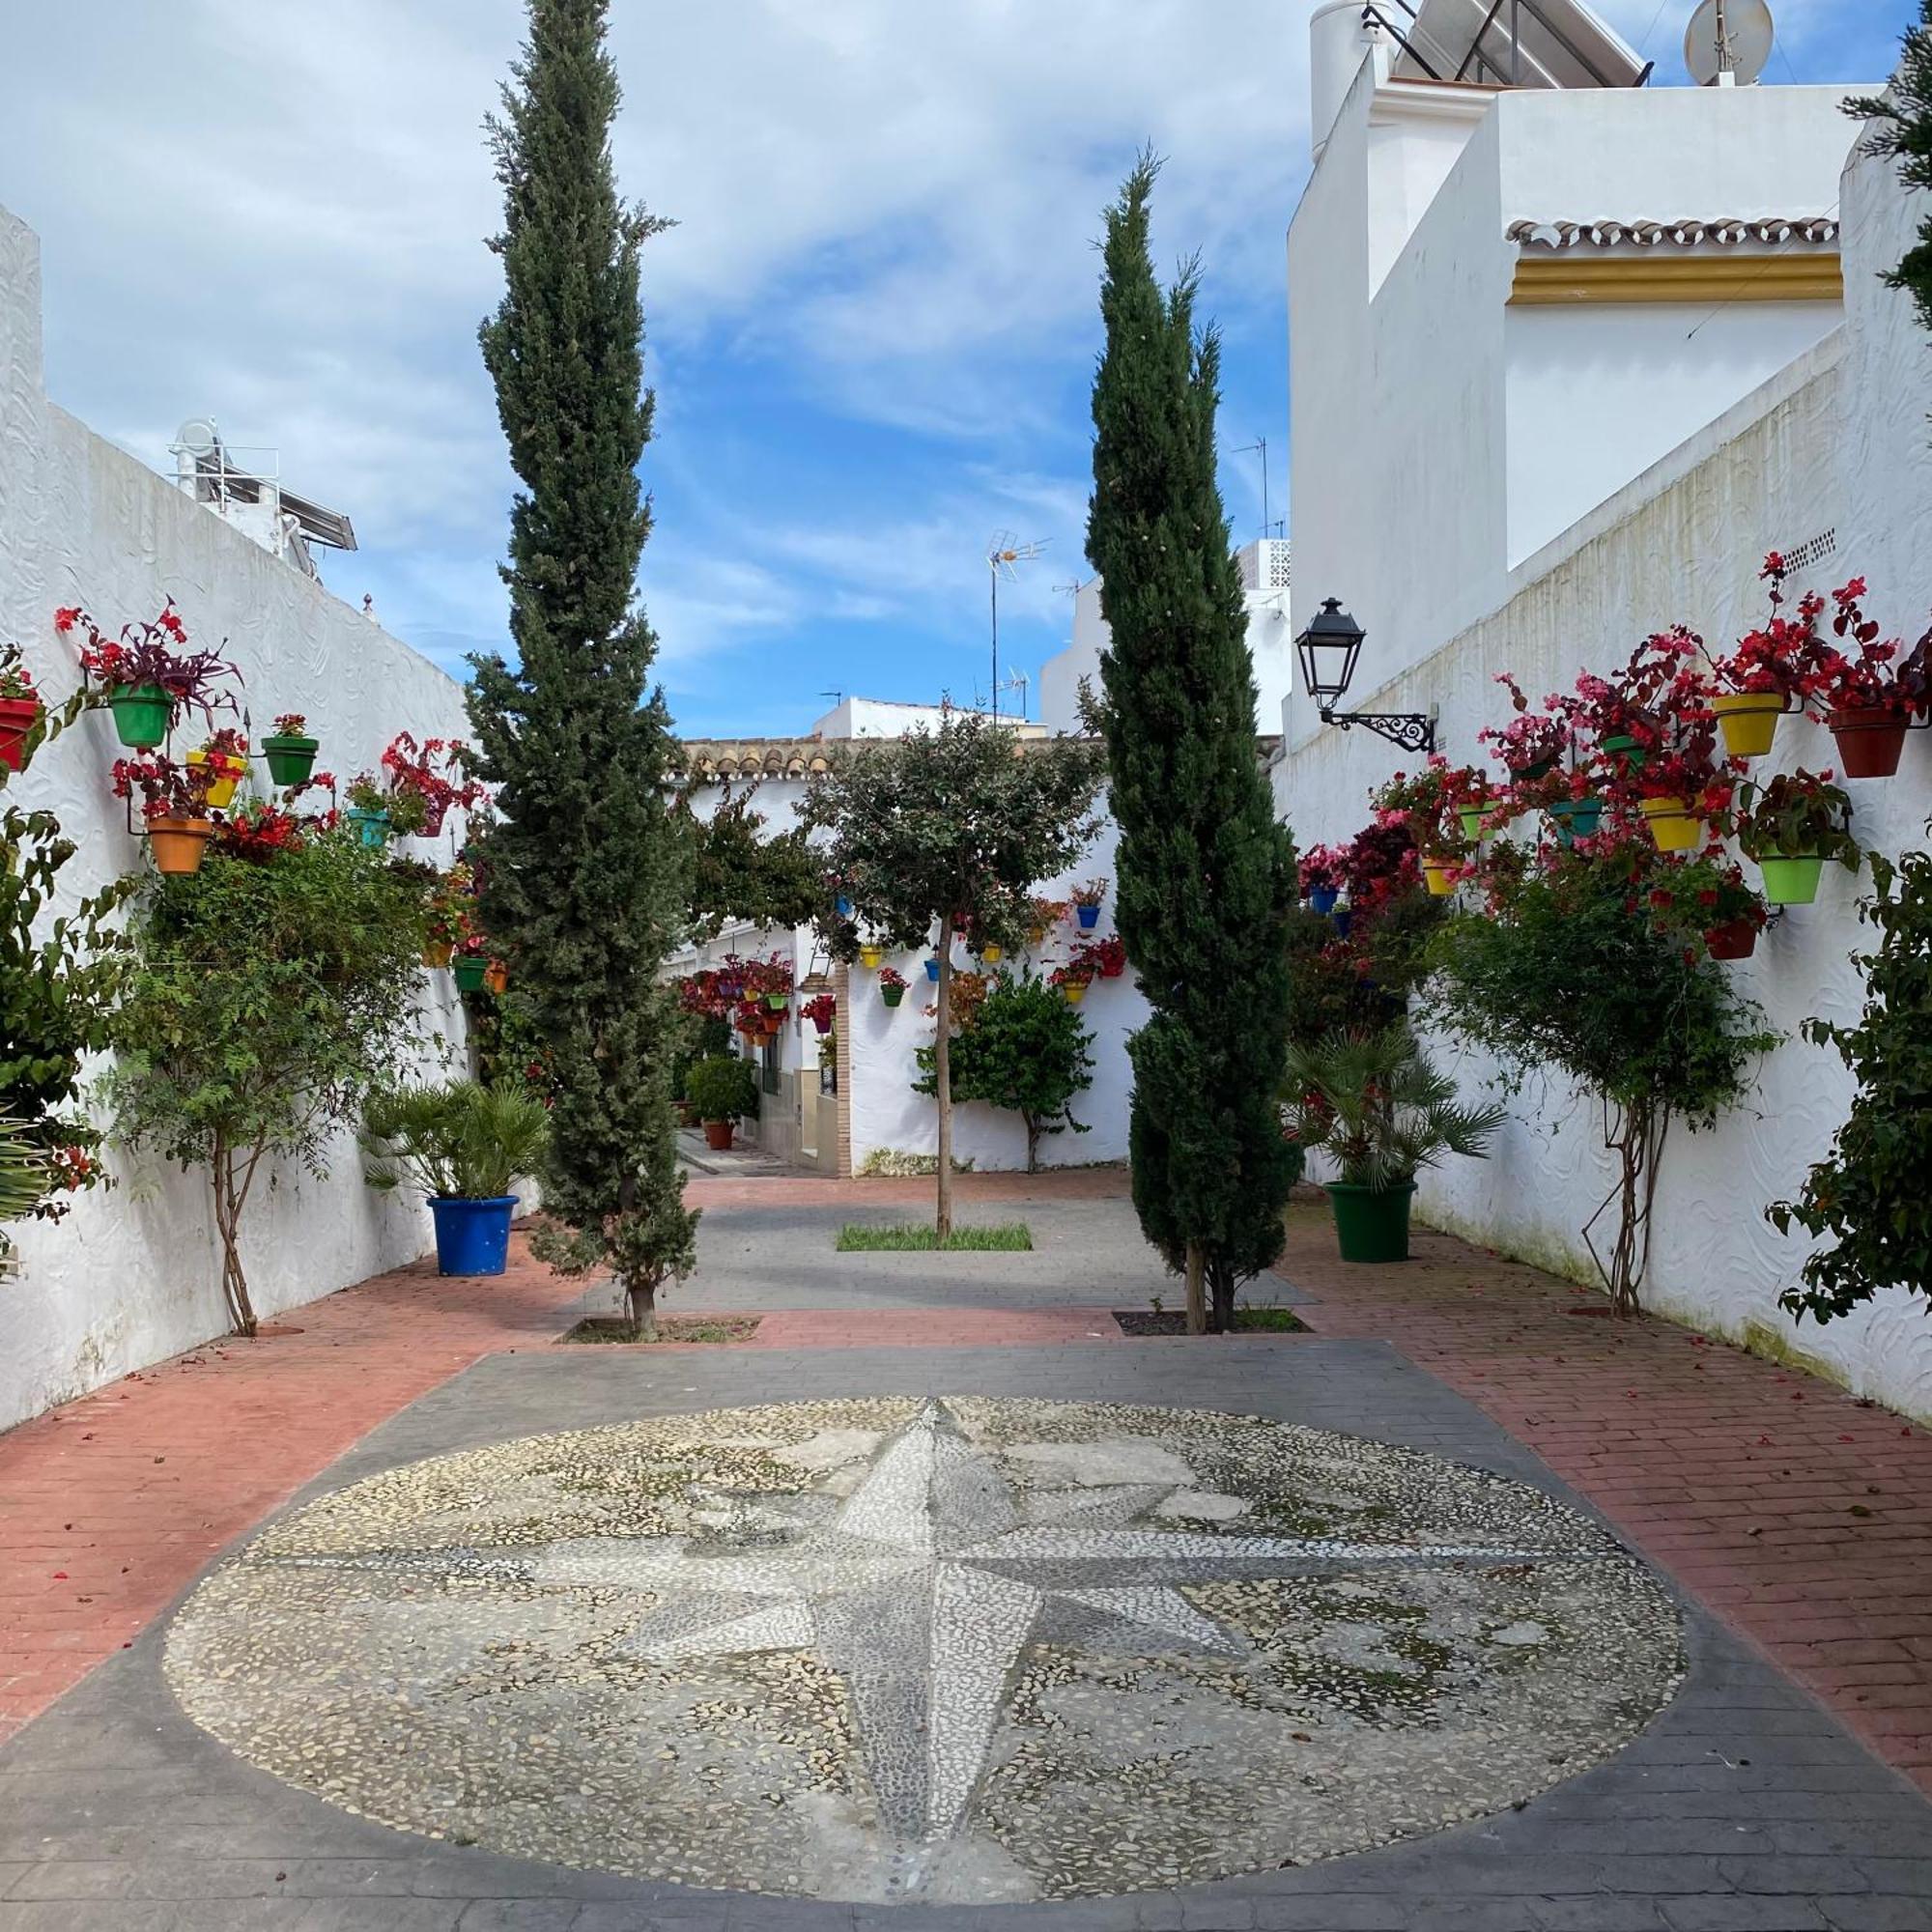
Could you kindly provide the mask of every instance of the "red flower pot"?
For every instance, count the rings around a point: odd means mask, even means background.
[[[1751,956],[1754,952],[1757,930],[1756,924],[1750,919],[1738,919],[1709,929],[1704,936],[1711,958],[1721,960],[1739,960]]]
[[[734,1122],[729,1120],[717,1121],[706,1121],[702,1123],[707,1149],[716,1151],[726,1151],[732,1149],[734,1133]]]
[[[22,769],[24,741],[42,715],[42,707],[38,698],[0,698],[0,763],[16,772]]]
[[[1836,747],[1844,778],[1851,779],[1886,778],[1896,774],[1901,758],[1909,720],[1891,707],[1859,707],[1831,712],[1827,721]]]

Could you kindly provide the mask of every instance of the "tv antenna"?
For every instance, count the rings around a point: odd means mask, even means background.
[[[1767,0],[1702,0],[1686,30],[1685,59],[1692,81],[1701,86],[1732,87],[1751,85],[1759,78],[1771,55],[1775,41],[1775,23]]]
[[[998,587],[1003,577],[1009,582],[1017,582],[1017,564],[1037,558],[1046,547],[1046,540],[1021,542],[1011,531],[1002,531],[993,537],[985,554],[989,571],[992,658],[992,718],[997,724],[1001,684],[999,675]]]
[[[1019,693],[1019,719],[1022,724],[1027,723],[1028,699],[1031,680],[1029,674],[1022,668],[1014,671],[995,689],[995,697],[1001,689]]]
[[[1259,453],[1261,462],[1264,506],[1263,526],[1261,534],[1266,538],[1270,526],[1269,483],[1266,438],[1259,435],[1254,442],[1236,449],[1233,453]]]

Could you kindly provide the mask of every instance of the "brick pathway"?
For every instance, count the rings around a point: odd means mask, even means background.
[[[1880,1754],[1932,1793],[1932,1434],[1801,1372],[1789,1371],[1661,1320],[1598,1320],[1599,1297],[1441,1235],[1417,1235],[1411,1265],[1388,1269],[1341,1264],[1324,1219],[1304,1227],[1299,1215],[1281,1274],[1318,1298],[1297,1311],[1320,1335],[1381,1339],[1478,1406],[1607,1515],[1632,1543],[1827,1703]]]

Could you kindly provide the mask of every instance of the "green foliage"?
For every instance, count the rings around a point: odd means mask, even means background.
[[[1438,1165],[1445,1154],[1485,1157],[1489,1141],[1508,1116],[1501,1104],[1468,1108],[1458,1104],[1456,1082],[1431,1065],[1406,1023],[1377,1031],[1337,1033],[1314,1047],[1290,1045],[1283,1094],[1293,1136],[1303,1150],[1322,1150],[1336,1160],[1346,1184],[1386,1189],[1411,1182],[1419,1170]]]
[[[1156,165],[1144,156],[1107,215],[1102,308],[1107,343],[1094,387],[1094,452],[1087,554],[1099,575],[1112,643],[1101,664],[1113,812],[1119,825],[1117,923],[1153,1014],[1129,1044],[1135,1078],[1130,1134],[1134,1200],[1143,1230],[1170,1263],[1211,1291],[1213,1326],[1226,1328],[1239,1283],[1270,1265],[1283,1246],[1282,1211],[1301,1160],[1281,1133],[1274,1098],[1289,1028],[1288,922],[1297,899],[1294,854],[1256,755],[1254,684],[1242,591],[1215,478],[1218,338],[1195,330],[1196,273],[1190,269],[1163,294],[1149,259],[1149,205]]]
[[[213,851],[194,874],[147,880],[129,927],[133,962],[108,1035],[119,1061],[105,1080],[117,1139],[188,1167],[208,1166],[223,1251],[223,1286],[239,1333],[253,1333],[254,1318],[240,1252],[241,1218],[265,1159],[293,1159],[322,1177],[337,1126],[357,1120],[363,1095],[412,1057],[426,900],[419,883],[345,832],[311,836],[263,865]]]
[[[47,1152],[36,1140],[34,1130],[22,1122],[0,1119],[0,1224],[25,1219],[42,1209],[56,1183],[55,1169]],[[11,1239],[0,1227],[0,1269],[11,1264],[14,1247]]]
[[[1897,159],[1900,184],[1911,189],[1932,189],[1932,0],[1921,0],[1921,21],[1903,36],[1901,63],[1888,97],[1860,97],[1846,101],[1844,111],[1874,126],[1863,145],[1868,153]],[[1918,242],[1885,277],[1889,286],[1911,294],[1922,326],[1932,329],[1932,215],[1918,223]]]
[[[1065,998],[1040,980],[999,976],[974,1009],[971,1022],[953,1036],[950,1065],[954,1101],[980,1101],[1020,1115],[1027,1133],[1028,1172],[1037,1171],[1038,1141],[1042,1132],[1090,1131],[1071,1113],[1071,1101],[1091,1085],[1093,1037]],[[935,1093],[935,1047],[917,1050],[923,1077],[914,1082],[915,1092]]]
[[[1850,833],[1851,799],[1842,788],[1803,771],[1777,774],[1763,784],[1751,780],[1740,787],[1735,831],[1740,846],[1751,859],[1819,857],[1857,871],[1861,851]]]
[[[680,821],[693,847],[689,933],[695,939],[714,938],[727,923],[740,922],[767,931],[813,923],[828,912],[830,897],[822,856],[813,850],[806,834],[795,827],[781,834],[769,835],[764,817],[753,808],[756,786],[734,794],[728,790],[709,819],[700,819],[692,809],[689,789],[678,799]]]
[[[1768,1214],[1782,1233],[1795,1223],[1814,1236],[1833,1236],[1836,1245],[1812,1255],[1803,1266],[1804,1289],[1790,1289],[1782,1298],[1786,1309],[1824,1321],[1848,1313],[1887,1287],[1903,1287],[1932,1299],[1932,855],[1914,850],[1893,864],[1881,854],[1870,855],[1876,891],[1860,911],[1878,930],[1877,950],[1857,958],[1867,977],[1865,1005],[1854,1024],[1840,1025],[1814,1018],[1804,1030],[1810,1040],[1834,1047],[1859,1082],[1850,1114],[1826,1158],[1812,1167],[1799,1201],[1775,1203]]]
[[[935,1228],[915,1224],[892,1225],[849,1224],[842,1229],[836,1244],[838,1252],[1031,1252],[1033,1245],[1029,1229],[1023,1224],[955,1227],[942,1238]]]
[[[526,1006],[556,1096],[544,1181],[549,1226],[535,1250],[564,1270],[613,1269],[639,1323],[649,1320],[660,1286],[694,1266],[696,1215],[683,1206],[670,1084],[681,1030],[660,969],[687,920],[691,848],[670,801],[675,758],[663,694],[649,683],[657,641],[633,601],[650,519],[636,472],[650,433],[653,400],[643,386],[639,252],[663,222],[619,201],[609,148],[619,85],[604,44],[606,0],[529,0],[529,37],[492,131],[506,224],[493,245],[505,266],[505,297],[479,334],[520,489],[512,507],[507,580],[518,663],[478,657],[470,697],[479,776],[497,784],[497,823],[480,851],[482,923]]]
[[[693,1065],[686,1081],[686,1096],[701,1121],[733,1121],[757,1114],[759,1107],[759,1093],[754,1069],[751,1062],[735,1055],[721,1054]]]
[[[465,1078],[437,1083],[379,1089],[363,1101],[361,1141],[365,1158],[364,1179],[373,1187],[388,1191],[406,1179],[431,1198],[499,1199],[510,1194],[517,1179],[535,1173],[549,1139],[549,1111],[526,1083],[511,1078],[489,1086]]]
[[[1332,920],[1303,905],[1290,914],[1285,938],[1289,979],[1289,1037],[1292,1044],[1311,1048],[1337,1032],[1377,1031],[1404,1018],[1411,996],[1427,975],[1429,942],[1447,915],[1449,902],[1414,886],[1395,893],[1370,915],[1357,911],[1347,938],[1340,936]]]

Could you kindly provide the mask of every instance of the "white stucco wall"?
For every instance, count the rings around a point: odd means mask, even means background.
[[[1806,585],[1827,589],[1859,573],[1870,578],[1870,608],[1891,633],[1917,638],[1932,606],[1932,454],[1925,425],[1932,409],[1932,342],[1876,272],[1902,255],[1928,198],[1905,196],[1884,164],[1860,160],[1843,178],[1846,324],[1511,574],[1500,606],[1361,700],[1372,708],[1441,708],[1440,743],[1452,757],[1476,757],[1475,729],[1504,716],[1492,676],[1513,669],[1532,696],[1571,686],[1577,669],[1619,663],[1639,637],[1680,619],[1722,647],[1762,615],[1761,556],[1835,530],[1836,552],[1804,574]],[[1814,907],[1791,910],[1732,971],[1788,1040],[1764,1064],[1754,1098],[1704,1136],[1676,1130],[1657,1195],[1648,1302],[1705,1330],[1802,1358],[1858,1392],[1922,1418],[1932,1417],[1932,1326],[1921,1300],[1899,1291],[1838,1322],[1795,1324],[1776,1307],[1806,1253],[1803,1237],[1780,1238],[1761,1217],[1764,1203],[1795,1192],[1846,1113],[1851,1086],[1835,1056],[1795,1037],[1806,1016],[1848,1017],[1861,1005],[1861,983],[1848,954],[1861,935],[1853,911],[1860,885],[1834,869]],[[1488,1162],[1460,1161],[1424,1179],[1419,1208],[1435,1224],[1590,1279],[1577,1231],[1611,1183],[1592,1113],[1557,1081],[1526,1093]],[[1304,719],[1276,772],[1278,806],[1302,841],[1347,837],[1365,820],[1367,793],[1403,761],[1393,749],[1360,735],[1308,729]],[[1897,779],[1853,783],[1859,837],[1883,850],[1922,846],[1932,804],[1932,745],[1915,735]],[[1766,770],[1834,767],[1833,743],[1819,724],[1786,719]],[[1306,528],[1297,523],[1297,578],[1314,575]],[[1472,1055],[1459,1068],[1471,1089],[1491,1070]]]
[[[57,700],[80,683],[72,648],[50,626],[56,606],[83,603],[105,627],[154,615],[172,595],[197,645],[220,645],[241,667],[255,738],[280,711],[302,711],[322,743],[322,765],[343,778],[373,765],[393,734],[463,735],[461,689],[428,662],[46,400],[42,378],[40,253],[33,232],[0,209],[0,637],[18,639],[41,688]],[[116,1188],[80,1196],[64,1223],[19,1229],[20,1274],[0,1285],[0,1427],[222,1332],[226,1325],[205,1174],[185,1175],[115,1155]],[[244,1261],[257,1308],[266,1318],[422,1254],[429,1244],[428,1212],[406,1199],[376,1194],[363,1185],[353,1145],[345,1142],[330,1179],[318,1183],[296,1170],[276,1173],[248,1208]],[[106,779],[117,751],[111,721],[101,713],[42,753],[8,796],[56,812],[80,850],[64,878],[78,892],[94,890],[144,861]],[[425,980],[424,1027],[461,1044],[465,1025],[447,975]]]

